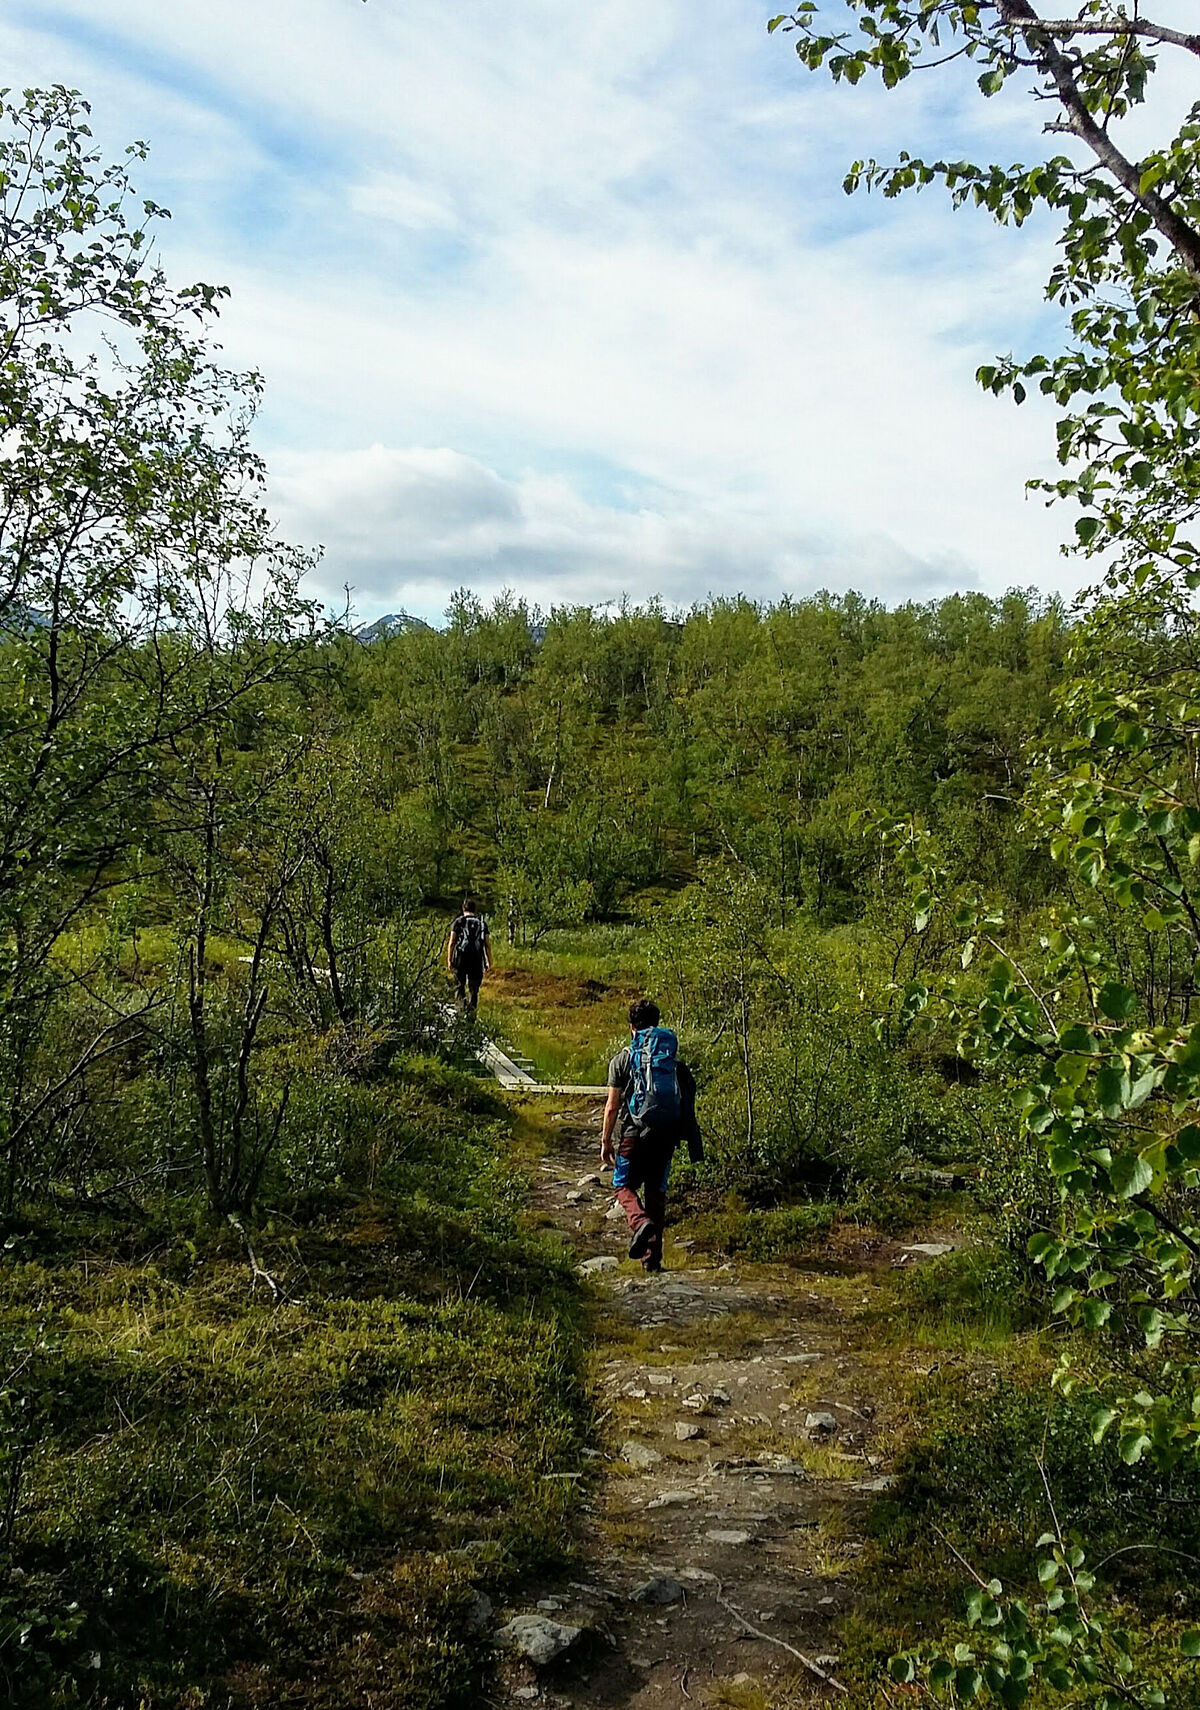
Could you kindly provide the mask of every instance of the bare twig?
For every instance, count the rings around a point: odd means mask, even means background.
[[[241,1221],[235,1214],[229,1212],[227,1220],[242,1238],[251,1268],[252,1285],[261,1278],[268,1286],[277,1305],[287,1301],[290,1297],[269,1272],[260,1264],[251,1242]]]
[[[781,1648],[793,1656],[811,1673],[839,1693],[847,1695],[848,1689],[823,1669],[817,1663],[791,1644],[765,1632],[751,1624],[740,1610],[723,1596],[722,1589],[719,1584],[715,1599],[721,1607],[734,1616],[743,1629],[752,1636]]]
[[[931,1528],[963,1568],[980,1587],[987,1590],[987,1583],[973,1566],[959,1551],[940,1528],[935,1525]]]

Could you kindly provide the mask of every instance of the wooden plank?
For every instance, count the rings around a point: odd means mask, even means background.
[[[527,1072],[520,1068],[491,1040],[484,1040],[478,1054],[479,1058],[503,1085],[528,1089],[538,1085]]]

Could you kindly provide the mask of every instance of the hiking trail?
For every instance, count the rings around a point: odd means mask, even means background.
[[[580,1565],[570,1583],[532,1585],[497,1616],[502,1658],[495,1703],[526,1702],[583,1710],[682,1710],[687,1705],[765,1704],[774,1693],[793,1705],[841,1702],[836,1622],[856,1601],[855,1573],[868,1506],[890,1483],[886,1457],[888,1416],[899,1373],[915,1354],[871,1348],[867,1323],[889,1266],[921,1261],[921,1251],[846,1228],[783,1263],[736,1262],[693,1252],[685,1224],[668,1225],[664,1272],[650,1276],[625,1258],[628,1229],[597,1162],[602,1104],[578,1098],[529,1107],[546,1140],[532,1195],[534,1215],[564,1238],[591,1287],[594,1378],[603,1441],[588,1490]]]

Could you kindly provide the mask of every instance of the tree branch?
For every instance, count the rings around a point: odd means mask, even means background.
[[[1006,23],[1020,31],[1053,82],[1063,108],[1069,116],[1071,132],[1089,147],[1099,162],[1150,216],[1159,232],[1168,240],[1189,272],[1200,278],[1200,232],[1181,218],[1164,198],[1151,188],[1141,189],[1141,174],[1136,164],[1123,154],[1089,110],[1079,89],[1076,73],[1069,58],[1057,47],[1051,31],[1026,0],[998,0],[1000,13]]]
[[[1145,19],[1115,17],[1109,20],[1080,19],[1043,20],[1039,27],[1042,32],[1064,40],[1079,36],[1096,36],[1144,38],[1162,45],[1176,46],[1200,56],[1200,33],[1183,32]]]

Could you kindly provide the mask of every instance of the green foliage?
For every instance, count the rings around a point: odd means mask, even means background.
[[[1086,1687],[1095,1710],[1114,1710],[1133,1705],[1148,1710],[1165,1710],[1167,1699],[1161,1687],[1146,1679],[1130,1635],[1102,1614],[1094,1597],[1096,1578],[1087,1568],[1084,1549],[1047,1533],[1039,1541],[1037,1580],[1043,1594],[1037,1606],[1019,1598],[1006,1598],[999,1579],[984,1583],[967,1601],[967,1619],[976,1636],[973,1642],[956,1644],[952,1658],[940,1656],[926,1662],[919,1654],[900,1654],[891,1660],[892,1679],[905,1684],[922,1677],[934,1692],[960,1704],[987,1698],[1005,1707],[1027,1704],[1043,1685],[1060,1694]]]
[[[897,165],[855,162],[845,188],[881,188],[887,197],[940,181],[956,206],[971,200],[999,221],[1019,224],[1040,206],[1058,220],[1060,252],[1047,295],[1070,311],[1071,346],[1062,354],[984,366],[979,382],[1022,403],[1032,383],[1059,406],[1060,481],[1034,484],[1078,503],[1077,550],[1107,555],[1107,585],[1076,634],[1055,738],[1024,795],[1026,835],[1063,870],[1063,887],[1034,931],[980,885],[958,886],[937,837],[894,823],[883,833],[910,888],[915,933],[953,925],[962,933],[961,970],[897,969],[902,1024],[914,1030],[954,1024],[965,1056],[1018,1082],[1016,1105],[1026,1135],[1040,1141],[1062,1208],[1033,1231],[1028,1252],[1054,1286],[1053,1310],[1098,1343],[1088,1380],[1100,1389],[1091,1435],[1129,1466],[1193,1464],[1200,1441],[1200,1361],[1193,1266],[1200,1251],[1200,1042],[1192,1015],[1200,926],[1192,894],[1200,837],[1194,758],[1197,549],[1186,536],[1200,503],[1197,294],[1200,277],[1200,108],[1140,160],[1126,153],[1120,121],[1143,104],[1160,54],[1198,51],[1196,37],[1105,0],[1048,21],[1026,0],[845,0],[846,30],[830,26],[830,9],[807,3],[769,23],[793,34],[802,63],[852,84],[873,73],[890,89],[924,66],[971,65],[985,98],[1027,73],[1055,116],[1045,130],[1070,133],[1082,147],[1029,168],[900,157]],[[935,1694],[1020,1705],[1038,1687],[1105,1706],[1166,1703],[1159,1666],[1133,1657],[1129,1640],[1098,1613],[1082,1548],[1054,1533],[1037,1571],[1048,1592],[1039,1613],[990,1585],[971,1604],[970,1622],[996,1636],[926,1661],[922,1676]],[[900,1657],[895,1678],[914,1681],[918,1663]],[[1078,1381],[1065,1358],[1058,1379],[1068,1394]],[[1034,1212],[1039,1195],[1025,1191],[1019,1209]]]
[[[899,1167],[973,1158],[980,1148],[980,1113],[986,1096],[958,1076],[958,1061],[884,1035],[887,973],[896,953],[878,930],[820,932],[801,920],[780,928],[768,893],[741,874],[714,867],[654,915],[649,941],[651,971],[681,1030],[684,1049],[701,1077],[705,1123],[715,1143],[704,1176],[764,1199],[801,1184],[823,1190],[893,1182]]]
[[[563,1261],[518,1236],[506,1130],[490,1092],[436,1064],[413,1061],[371,1091],[346,1082],[340,1111],[325,1105],[341,1146],[267,1222],[219,1229],[158,1222],[30,1224],[12,1243],[0,1279],[0,1487],[9,1493],[0,1547],[6,1572],[0,1606],[0,1676],[11,1704],[75,1706],[100,1698],[166,1708],[198,1701],[248,1702],[246,1680],[298,1704],[371,1697],[397,1709],[474,1702],[482,1657],[463,1625],[472,1590],[561,1562],[573,1483],[543,1475],[578,1463],[587,1418],[573,1289]],[[77,1257],[81,1233],[109,1249],[105,1262],[84,1270]]]
[[[1040,1703],[1052,1692],[1080,1692],[1080,1703],[1100,1702],[1106,1689],[1118,1692],[1113,1702],[1155,1704],[1154,1692],[1167,1685],[1171,1705],[1189,1703],[1195,1677],[1180,1648],[1185,1633],[1178,1620],[1196,1550],[1196,1469],[1126,1465],[1113,1443],[1095,1449],[1087,1397],[1048,1397],[1038,1380],[1040,1358],[1011,1341],[999,1367],[972,1354],[941,1362],[915,1389],[909,1402],[912,1429],[898,1461],[898,1485],[871,1517],[877,1550],[892,1572],[888,1622],[895,1634],[916,1620],[944,1631],[941,1644],[907,1651],[893,1664],[896,1680],[923,1682],[949,1702]],[[1030,1555],[1038,1562],[1031,1595],[1004,1596],[1001,1584],[1025,1581]],[[963,1624],[957,1616],[964,1570],[976,1581]],[[1088,1573],[1078,1539],[1086,1537],[1097,1567]],[[924,1283],[919,1273],[905,1280],[905,1290]]]
[[[700,1214],[689,1219],[689,1228],[697,1249],[768,1262],[802,1257],[810,1250],[814,1241],[827,1234],[841,1215],[835,1204],[811,1202],[756,1211],[736,1208]]]

